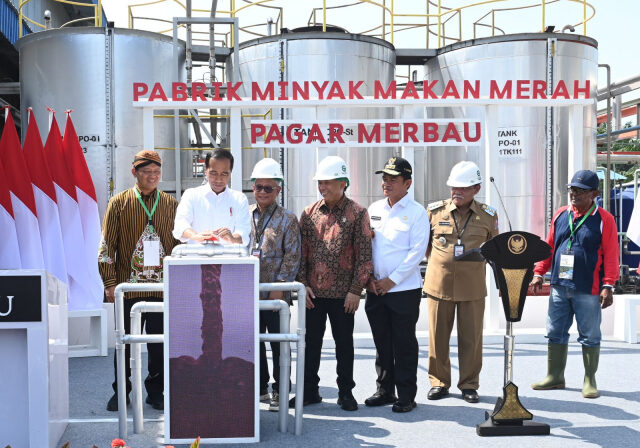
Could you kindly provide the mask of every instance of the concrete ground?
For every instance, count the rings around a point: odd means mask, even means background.
[[[484,421],[485,412],[493,409],[496,399],[501,393],[503,377],[503,344],[485,344],[479,404],[467,404],[454,386],[449,397],[439,401],[428,401],[427,347],[421,346],[418,376],[418,408],[407,414],[392,414],[390,406],[368,409],[362,402],[375,391],[374,348],[356,348],[354,395],[361,405],[357,412],[344,412],[336,405],[335,358],[333,349],[324,349],[320,375],[323,403],[305,407],[303,436],[292,435],[293,411],[290,416],[290,434],[277,432],[277,413],[269,412],[266,404],[260,404],[260,445],[267,447],[303,446],[308,447],[514,447],[640,447],[640,346],[611,341],[603,342],[597,381],[602,396],[597,399],[584,399],[581,395],[583,372],[581,349],[577,342],[570,345],[566,373],[567,389],[556,391],[533,391],[529,385],[543,377],[546,371],[546,344],[517,344],[514,360],[514,382],[518,385],[521,402],[534,416],[534,420],[551,425],[551,436],[505,437],[486,438],[477,436],[475,426]],[[70,358],[70,422],[58,446],[69,441],[71,448],[96,446],[100,448],[110,447],[112,439],[118,436],[117,413],[107,412],[105,406],[111,392],[113,357],[110,351],[110,357]],[[144,405],[145,428],[143,434],[133,434],[133,424],[129,421],[127,443],[132,448],[163,447],[163,413]],[[457,381],[457,346],[452,348],[452,380]]]

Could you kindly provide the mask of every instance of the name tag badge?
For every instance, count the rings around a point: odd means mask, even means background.
[[[461,256],[464,252],[464,245],[462,244],[457,244],[455,245],[454,246],[454,257]]]
[[[143,240],[143,252],[144,256],[143,261],[144,266],[160,266],[160,242],[157,240]]]
[[[260,259],[261,257],[261,249],[257,248],[252,250],[251,255]]]
[[[379,216],[372,216],[370,217],[372,221],[373,220],[380,221],[381,219],[381,217]]]
[[[448,221],[439,221],[438,225],[441,226],[451,226],[451,223]]]
[[[568,252],[561,254],[560,263],[559,278],[562,279],[573,280],[574,262],[574,253]]]

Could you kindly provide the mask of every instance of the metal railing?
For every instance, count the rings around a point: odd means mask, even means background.
[[[133,305],[130,312],[131,326],[131,333],[126,335],[124,324],[124,292],[163,292],[163,283],[122,283],[115,287],[116,358],[119,436],[124,439],[127,435],[127,428],[125,350],[126,343],[132,345],[130,362],[132,390],[132,406],[134,433],[141,433],[144,429],[142,390],[141,343],[164,343],[164,334],[141,335],[141,316],[143,312],[164,313],[164,304],[155,302],[139,302]],[[280,291],[295,291],[298,296],[298,328],[295,334],[290,332],[290,313],[289,306],[285,301],[279,300],[259,301],[259,309],[278,311],[280,320],[280,333],[259,334],[260,342],[280,342],[280,375],[279,382],[282,391],[289,391],[290,385],[291,355],[290,342],[297,344],[294,434],[302,435],[304,388],[305,344],[306,324],[306,289],[302,283],[296,282],[287,283],[260,283],[259,292]],[[280,396],[278,422],[279,432],[287,432],[289,405],[288,392],[283,392]],[[211,247],[212,253],[206,254],[200,250],[196,254],[214,256],[215,248]],[[237,255],[247,255],[244,250]],[[192,255],[186,252],[177,255]]]
[[[332,19],[327,15],[344,20],[348,13],[344,10],[362,5],[367,5],[380,9],[381,19],[378,25],[362,30],[349,30],[358,33],[376,36],[394,43],[396,34],[403,31],[425,28],[425,48],[430,48],[430,37],[435,37],[438,49],[451,41],[463,41],[463,10],[466,18],[480,7],[490,7],[494,4],[509,2],[514,3],[514,0],[489,0],[471,1],[467,4],[455,8],[445,6],[443,0],[425,0],[425,13],[414,12],[417,1],[404,0],[353,0],[344,4],[327,6],[327,0],[316,0],[321,6],[312,6],[307,25],[321,26],[325,32]],[[595,16],[595,8],[585,0],[539,0],[539,2],[527,5],[493,8],[473,22],[473,35],[475,39],[480,28],[489,28],[493,37],[497,32],[504,34],[506,30],[495,22],[504,13],[536,8],[540,10],[541,32],[547,28],[547,6],[558,3],[575,4],[581,9],[582,19],[571,25],[575,28],[582,26],[582,33],[586,35],[587,23]],[[234,17],[251,7],[271,8],[279,11],[275,23],[276,27],[284,28],[283,7],[269,4],[279,0],[244,0],[242,5],[236,7],[236,0],[230,0],[229,10],[217,10],[215,13]],[[162,20],[153,18],[133,15],[133,8],[153,5],[165,2],[170,2],[178,5],[186,10],[186,6],[178,0],[156,0],[129,6],[129,28],[133,27],[135,19]],[[263,25],[270,29],[268,20],[239,28],[240,30],[259,37],[269,35],[258,32],[253,29]],[[456,24],[457,31],[447,35],[447,24]],[[211,10],[193,9],[194,13],[210,14]],[[400,7],[409,5],[412,12],[401,12]],[[226,44],[229,40],[229,33],[220,33]],[[490,16],[490,24],[482,22]],[[167,29],[159,32],[163,33],[171,31]]]
[[[90,3],[85,3],[68,0],[53,0],[54,2],[68,5],[92,8],[94,13],[93,16],[89,16],[84,18],[75,19],[62,24],[60,28],[80,22],[89,21],[93,21],[95,27],[102,27],[102,19],[103,15],[102,6],[102,0],[97,0],[96,4]],[[23,37],[23,20],[42,29],[46,29],[46,25],[38,22],[24,15],[23,10],[24,6],[28,4],[32,0],[20,0],[18,8],[18,17],[19,37]]]

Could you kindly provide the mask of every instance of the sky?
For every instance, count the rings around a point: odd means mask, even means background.
[[[597,40],[599,48],[599,63],[609,64],[612,69],[612,81],[616,82],[640,74],[640,58],[631,43],[637,40],[637,21],[640,16],[640,0],[589,0],[595,9],[595,16],[587,24],[587,35]],[[362,4],[354,7],[328,10],[327,22],[341,26],[352,32],[359,32],[378,26],[381,21],[381,9],[370,4]],[[537,7],[514,11],[496,11],[495,24],[509,33],[540,31],[542,25],[541,8]],[[581,0],[547,0],[545,23],[560,29],[567,24],[575,24],[582,21],[583,9]],[[284,27],[291,28],[306,25],[313,8],[322,8],[322,0],[275,0],[263,4],[284,6]],[[510,8],[540,3],[539,0],[497,0],[492,3],[464,10],[462,16],[463,39],[472,38],[473,22],[492,9]],[[175,0],[166,0],[157,4],[132,8],[136,17],[164,18],[170,21],[171,17],[187,15]],[[128,27],[127,5],[144,3],[144,0],[103,0],[103,5],[109,21],[114,21],[117,27]],[[278,10],[256,7],[250,7],[239,13],[241,26],[263,23],[270,17],[275,20],[278,16]],[[425,32],[424,28],[396,33],[394,44],[399,48],[414,48],[426,46]],[[396,14],[425,13],[426,1],[410,0],[395,0],[394,6]],[[135,18],[134,28],[156,31],[171,29],[171,24]],[[475,3],[477,1],[442,0],[442,5],[454,8]],[[211,0],[192,0],[193,8],[210,9]],[[450,21],[448,34],[458,35],[457,16]],[[355,3],[350,0],[327,0],[327,7]],[[598,75],[599,88],[606,86],[606,70],[600,69]],[[230,0],[219,0],[218,11],[230,10]],[[623,96],[623,102],[640,96],[640,90]],[[398,17],[396,23],[419,20],[415,18]],[[252,29],[266,34],[266,25],[259,25]],[[488,36],[489,28],[478,28],[482,33],[478,37]],[[245,33],[239,37],[241,41],[256,37]],[[246,4],[243,0],[235,0],[236,9]],[[437,47],[436,37],[431,37],[430,47]],[[481,21],[486,24],[491,24],[491,15]],[[583,34],[583,26],[578,26],[575,33]],[[587,7],[587,15],[591,16],[591,9]],[[316,15],[321,22],[321,11]],[[432,7],[431,14],[438,12]],[[385,0],[388,6],[391,0]],[[197,12],[193,15],[205,15]]]

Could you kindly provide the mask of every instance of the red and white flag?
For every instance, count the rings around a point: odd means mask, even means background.
[[[69,310],[95,309],[95,300],[89,286],[90,273],[87,264],[83,233],[76,193],[75,186],[66,168],[66,162],[63,158],[62,139],[57,122],[53,116],[49,133],[44,150],[44,159],[47,163],[52,176],[56,194],[69,281]]]
[[[68,111],[63,142],[64,159],[75,186],[83,232],[87,264],[91,277],[86,281],[91,284],[91,289],[94,293],[92,297],[96,298],[95,308],[101,308],[103,299],[103,285],[98,268],[97,256],[101,238],[101,227],[95,188],[86,161],[70,116],[70,111]]]
[[[61,232],[60,221],[55,190],[52,179],[46,164],[39,130],[33,113],[29,108],[28,112],[29,120],[27,132],[23,148],[23,154],[30,173],[34,196],[36,204],[45,268],[65,284],[68,282],[64,248]]]
[[[21,269],[21,261],[17,235],[16,231],[10,192],[1,162],[0,163],[0,235],[2,235],[2,244],[0,244],[0,269]]]
[[[44,262],[39,227],[37,217],[37,210],[30,178],[23,156],[19,138],[15,128],[13,117],[7,110],[5,125],[0,142],[0,154],[8,186],[9,186],[21,259],[21,265],[23,269],[41,269],[45,267]]]

